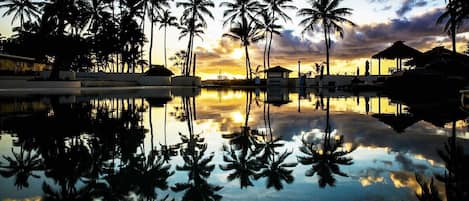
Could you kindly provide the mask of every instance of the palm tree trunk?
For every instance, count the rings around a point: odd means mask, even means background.
[[[246,44],[245,46],[246,62],[247,67],[246,65],[246,67],[248,71],[249,79],[252,79],[252,73],[250,61],[250,58],[248,50],[248,46]]]
[[[264,47],[263,58],[263,64],[264,76],[264,80],[266,77],[266,72],[265,74],[266,68],[266,62],[267,46],[268,45],[267,40],[268,35],[267,28],[265,33],[265,35],[264,33],[266,39]]]
[[[151,16],[151,30],[150,37],[149,54],[149,66],[151,69],[152,63],[152,52],[154,40],[154,29],[153,14]]]
[[[167,56],[166,41],[167,43],[166,38],[167,31],[167,27],[165,24],[164,29],[164,54],[165,64],[165,68],[169,68],[167,66]]]
[[[324,24],[324,33],[326,49],[326,59],[327,71],[327,75],[330,75],[330,71],[329,56],[329,47],[328,30],[326,24]]]
[[[272,43],[273,33],[271,29],[270,33],[269,42],[267,54],[267,64],[269,69],[271,68],[270,61],[271,44]]]
[[[448,6],[450,10],[451,29],[451,33],[452,45],[453,53],[455,54],[457,53],[456,46],[456,24],[455,13],[452,4],[452,0],[449,0],[449,2]]]
[[[151,142],[151,149],[153,152],[154,146],[154,138],[152,118],[152,108],[150,103],[149,106],[149,122],[150,126]]]

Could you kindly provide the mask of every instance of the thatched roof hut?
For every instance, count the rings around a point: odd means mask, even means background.
[[[393,45],[378,53],[372,56],[373,59],[379,59],[379,75],[380,73],[381,63],[381,59],[396,59],[396,66],[397,70],[402,70],[402,59],[408,59],[415,58],[421,55],[422,54],[420,51],[413,48],[409,46],[405,45],[403,41],[398,41],[393,44]]]
[[[444,46],[440,46],[432,49],[409,61],[408,65],[419,67],[425,67],[426,65],[438,62],[442,62],[451,63],[458,62],[462,64],[462,65],[467,64],[469,63],[469,56],[464,54],[456,53],[450,50],[443,47]]]

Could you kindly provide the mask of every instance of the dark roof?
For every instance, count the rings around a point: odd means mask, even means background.
[[[0,54],[0,58],[12,59],[13,60],[29,61],[35,61],[35,59],[33,58],[20,56],[5,54]]]
[[[168,103],[168,102],[172,100],[172,98],[171,97],[167,98],[163,97],[164,98],[145,98],[149,104],[153,107],[164,107],[164,105]]]
[[[408,128],[420,120],[410,114],[401,114],[397,115],[393,114],[373,114],[372,116],[376,118],[380,121],[392,127],[395,132],[399,133],[403,133],[407,127]]]
[[[146,76],[170,76],[174,75],[174,73],[168,69],[163,67],[163,66],[152,65],[152,68],[150,69],[146,72],[145,73]]]
[[[280,66],[275,66],[277,67],[270,68],[264,71],[267,72],[285,72],[289,73],[294,72],[290,70]]]
[[[405,45],[403,41],[397,41],[390,47],[389,47],[382,51],[372,56],[372,58],[379,59],[377,58],[390,59],[394,59],[398,58],[403,59],[414,58],[419,56],[423,53],[413,48],[406,45]]]
[[[438,60],[445,60],[449,61],[450,60],[454,60],[463,62],[468,63],[469,61],[469,56],[462,54],[458,53],[454,53],[450,50],[443,47],[444,46],[434,47],[433,49],[426,52],[412,60],[408,62],[409,65],[416,66],[424,66]]]

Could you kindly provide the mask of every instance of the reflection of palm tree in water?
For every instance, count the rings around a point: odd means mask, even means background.
[[[272,130],[270,112],[270,103],[264,103],[264,121],[266,130],[263,136],[263,141],[258,144],[258,148],[259,152],[258,159],[261,164],[261,172],[257,175],[257,179],[261,178],[266,177],[267,181],[267,188],[273,187],[277,190],[283,189],[283,180],[288,184],[293,183],[294,179],[292,175],[293,170],[289,169],[295,167],[298,163],[289,163],[285,161],[293,152],[286,150],[281,154],[275,149],[284,146],[280,142],[281,138],[274,139]],[[267,132],[269,136],[267,140],[267,138]]]
[[[445,149],[443,150],[438,150],[438,153],[444,162],[446,167],[446,171],[444,175],[436,175],[437,179],[445,183],[447,200],[450,201],[469,200],[469,155],[465,154],[464,147],[456,143],[456,120],[454,120],[452,126],[452,135],[444,145]]]
[[[349,176],[340,170],[340,165],[349,165],[353,164],[351,157],[345,157],[356,149],[353,147],[348,150],[343,147],[344,140],[342,136],[331,136],[332,131],[330,123],[330,101],[328,96],[326,106],[326,126],[322,144],[316,144],[309,142],[305,139],[303,139],[303,145],[299,150],[307,156],[299,156],[298,161],[304,165],[313,165],[305,174],[310,177],[316,174],[319,176],[319,185],[322,189],[325,185],[334,186],[336,181],[334,174],[346,177]]]
[[[182,200],[221,200],[222,196],[215,193],[223,188],[222,187],[211,184],[207,181],[215,167],[215,165],[211,165],[209,164],[212,160],[214,156],[213,153],[206,158],[205,153],[207,149],[207,145],[204,138],[201,137],[200,134],[195,134],[194,131],[193,122],[195,118],[190,98],[186,97],[183,97],[183,102],[184,118],[187,122],[189,134],[188,136],[180,133],[181,141],[180,153],[184,161],[184,165],[175,167],[179,171],[184,171],[188,172],[188,182],[176,183],[171,189],[176,192],[186,191],[185,192]]]
[[[2,156],[8,163],[8,165],[0,165],[0,175],[7,178],[15,176],[15,185],[18,189],[22,189],[24,187],[29,187],[29,183],[28,181],[30,177],[37,178],[40,177],[32,172],[37,171],[43,169],[43,161],[38,153],[34,151],[26,151],[23,149],[23,145],[21,145],[19,153],[15,153],[13,149],[11,149],[13,157],[7,156]]]
[[[223,145],[224,155],[223,159],[226,164],[220,165],[220,169],[224,171],[232,171],[227,178],[230,182],[238,178],[240,184],[240,188],[245,188],[249,186],[253,186],[252,179],[258,178],[258,171],[260,171],[261,165],[256,157],[257,153],[256,145],[257,147],[256,137],[259,133],[255,130],[251,130],[248,124],[250,111],[251,107],[252,97],[252,91],[247,91],[246,98],[246,115],[244,125],[241,129],[241,132],[232,133],[228,135],[224,135],[223,137],[229,139],[230,146]]]

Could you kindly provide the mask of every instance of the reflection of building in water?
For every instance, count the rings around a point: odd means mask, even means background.
[[[267,96],[266,103],[269,103],[276,106],[279,106],[290,103],[291,102],[289,98],[289,92],[288,88],[268,88],[267,91]]]

